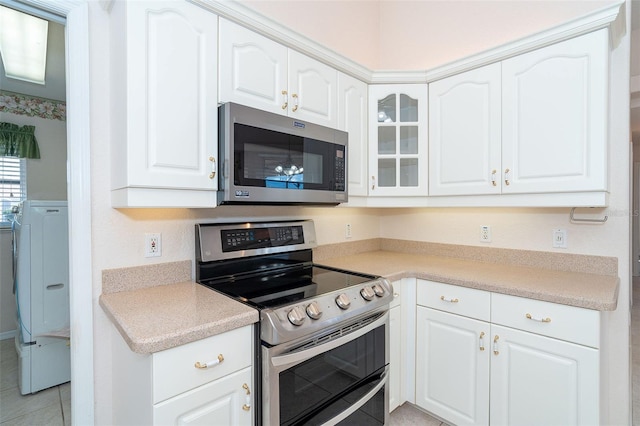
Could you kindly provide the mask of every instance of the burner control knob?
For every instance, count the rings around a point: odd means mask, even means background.
[[[368,301],[370,301],[374,298],[376,293],[375,293],[373,288],[371,287],[364,287],[364,288],[360,290],[360,293],[363,298]]]
[[[380,297],[384,296],[385,292],[384,288],[381,286],[377,284],[376,283],[373,287],[373,291],[374,291],[376,296]]]
[[[298,326],[302,325],[306,317],[304,310],[301,307],[297,306],[288,312],[287,316],[289,320],[293,325]]]
[[[335,300],[338,307],[344,310],[348,309],[350,306],[351,302],[347,294],[343,293],[342,292]]]
[[[306,306],[306,311],[307,315],[311,318],[315,320],[319,319],[322,315],[322,311],[320,309],[319,305],[315,301]]]

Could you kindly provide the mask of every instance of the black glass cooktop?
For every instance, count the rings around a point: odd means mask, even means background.
[[[281,263],[280,268],[274,267],[265,272],[255,271],[249,272],[245,270],[236,274],[231,274],[199,280],[201,284],[248,304],[259,309],[272,308],[292,303],[371,281],[377,277],[327,267],[313,264],[294,264]]]

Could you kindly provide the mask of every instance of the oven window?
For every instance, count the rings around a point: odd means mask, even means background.
[[[257,128],[238,123],[234,123],[234,184],[238,186],[247,186],[292,189],[307,189],[334,190],[335,168],[336,159],[344,155],[344,148],[332,143],[305,137],[286,134],[270,130]]]
[[[368,333],[337,348],[323,353],[280,373],[279,379],[280,399],[280,425],[321,424],[348,408],[369,392],[384,379],[383,375],[386,363],[385,356],[385,326],[381,325]],[[372,416],[370,424],[376,424],[376,403],[372,402],[374,408],[368,405],[361,408],[359,415]],[[384,422],[384,407],[381,418]]]

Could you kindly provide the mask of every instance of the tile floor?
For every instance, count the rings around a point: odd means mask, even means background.
[[[22,426],[49,425],[54,426],[71,425],[71,394],[70,383],[65,384],[44,390],[32,395],[22,396],[19,391],[18,384],[18,361],[13,339],[0,340],[0,425]]]
[[[17,385],[17,378],[18,370],[16,353],[13,339],[0,340],[0,425],[4,426],[63,425],[71,425],[70,390],[70,383],[65,384],[39,392],[33,395],[24,396],[20,395]],[[633,375],[633,425],[640,425],[640,278],[635,278],[633,284],[634,290],[633,294],[634,304],[632,311],[631,335],[633,351],[632,365]],[[443,422],[428,415],[409,403],[406,403],[390,414],[389,426],[447,426]]]
[[[415,406],[409,403],[406,403],[395,409],[390,415],[389,421],[387,426],[447,426],[447,424],[425,413]]]

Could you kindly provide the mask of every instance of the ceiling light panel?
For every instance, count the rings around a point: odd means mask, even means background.
[[[41,84],[45,84],[46,57],[48,25],[47,21],[0,5],[0,52],[4,66],[6,77]]]

